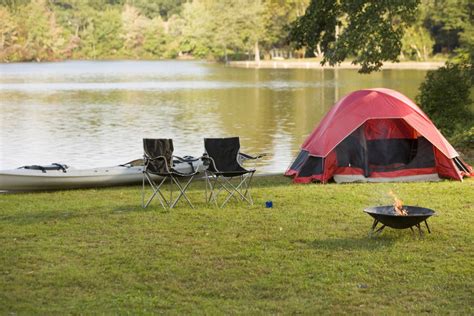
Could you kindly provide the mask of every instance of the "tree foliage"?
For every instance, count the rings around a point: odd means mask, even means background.
[[[181,10],[183,2],[184,4],[186,0],[152,0],[154,1],[146,0],[130,0],[126,2],[129,5],[137,8],[140,12],[142,14],[151,19],[158,17],[166,20],[175,14],[179,14]]]
[[[361,0],[343,0],[339,1],[327,0],[312,0],[304,16],[295,21],[289,37],[300,47],[305,47],[314,51],[319,44],[324,56],[322,64],[336,65],[349,57],[353,58],[353,64],[361,64],[361,72],[369,72],[380,69],[383,61],[397,61],[402,45],[401,41],[406,25],[413,20],[415,10],[420,0],[379,1]]]
[[[334,65],[347,58],[353,58],[354,62],[362,65],[362,71],[378,70],[383,61],[401,58],[420,60],[426,59],[434,52],[441,51],[455,54],[460,59],[469,59],[472,54],[474,38],[472,22],[474,5],[470,0],[400,0],[384,1],[350,0],[149,0],[0,0],[0,61],[54,60],[76,58],[84,59],[117,58],[171,58],[179,56],[219,59],[265,56],[270,59],[270,52],[295,49],[288,41],[289,35],[299,47],[304,47],[307,52],[320,51],[324,52],[324,62]],[[416,17],[414,24],[405,28],[412,17]],[[420,1],[419,11],[413,10]]]
[[[401,59],[422,61],[426,61],[432,54],[434,42],[433,38],[428,29],[424,27],[425,22],[429,17],[430,13],[427,6],[422,6],[418,7],[418,12],[414,21],[411,25],[406,28],[404,35],[402,39]]]
[[[435,40],[434,51],[436,53],[448,53],[453,51],[460,46],[460,38],[466,28],[472,27],[474,3],[470,0],[424,0],[423,4],[427,11],[427,15],[425,21],[425,26],[429,31]]]

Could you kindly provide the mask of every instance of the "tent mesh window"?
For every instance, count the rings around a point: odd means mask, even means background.
[[[379,139],[367,141],[368,162],[370,166],[389,166],[391,165],[396,166],[407,165],[413,158],[417,150],[417,139]]]
[[[367,151],[365,138],[362,132],[363,130],[360,128],[350,135],[343,140],[335,149],[337,157],[337,163],[338,167],[352,167],[359,168],[364,170],[367,169],[366,162],[367,161],[366,156]]]
[[[416,139],[392,139],[384,140],[368,141],[369,163],[371,171],[378,171],[382,172],[387,171],[392,171],[404,169],[425,168],[435,167],[435,162],[433,146],[430,142],[423,137],[420,137]]]
[[[365,176],[369,176],[371,172],[386,172],[407,169],[435,167],[435,162],[433,146],[428,140],[423,137],[415,138],[390,138],[367,140],[364,135],[362,126],[343,140],[335,149],[337,157],[337,167],[344,167],[359,168],[364,172]]]
[[[299,173],[299,177],[309,177],[314,175],[318,175],[323,173],[323,161],[324,161],[322,157],[309,156],[302,167]]]
[[[302,149],[293,163],[290,168],[292,170],[300,170],[303,164],[308,156],[308,151],[303,150]]]

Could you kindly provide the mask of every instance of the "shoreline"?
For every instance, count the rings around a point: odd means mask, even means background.
[[[343,62],[339,65],[334,67],[328,65],[322,66],[318,60],[302,61],[304,60],[266,60],[261,62],[249,61],[232,61],[227,64],[231,67],[242,68],[269,69],[360,69],[360,65],[355,65],[350,62]],[[391,62],[385,62],[380,70],[392,69],[407,70],[435,70],[445,65],[445,61],[416,62],[413,62],[401,62],[397,63]]]
[[[0,65],[23,64],[23,63],[32,64],[48,64],[74,62],[134,62],[132,61],[141,62],[139,61],[150,62],[176,61],[185,62],[202,62],[222,64],[229,67],[242,68],[267,69],[350,69],[356,70],[360,69],[360,65],[354,65],[348,61],[343,62],[337,66],[328,66],[330,65],[321,66],[319,59],[302,59],[280,60],[263,60],[259,62],[251,61],[229,61],[227,64],[215,61],[208,61],[200,59],[183,58],[169,59],[124,59],[118,58],[116,59],[74,59],[34,61],[20,61],[8,62],[0,61]],[[438,61],[420,62],[409,61],[400,63],[388,62],[384,63],[381,70],[391,69],[406,70],[435,70],[445,65],[445,61]]]

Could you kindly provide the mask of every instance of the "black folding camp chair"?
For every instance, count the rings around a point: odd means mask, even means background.
[[[252,178],[256,169],[245,169],[240,162],[244,159],[257,159],[262,156],[251,156],[246,154],[240,153],[240,144],[239,137],[233,137],[229,138],[204,138],[205,153],[202,158],[207,168],[205,171],[206,177],[206,202],[218,205],[218,196],[223,191],[228,193],[220,207],[223,207],[232,197],[240,199],[247,202],[252,206],[253,202],[250,192],[250,187]],[[235,178],[240,179],[236,184],[231,181]]]
[[[144,153],[143,185],[142,190],[142,205],[144,209],[150,204],[153,198],[157,196],[163,208],[172,208],[177,204],[182,196],[192,208],[195,208],[185,193],[194,177],[198,172],[191,163],[201,159],[184,159],[173,155],[174,148],[172,139],[143,139]],[[173,160],[176,160],[189,163],[192,171],[188,173],[179,172],[173,168]],[[154,191],[145,204],[145,178]],[[161,189],[167,180],[169,179],[170,197],[166,198]],[[173,201],[173,184],[180,190],[178,195]],[[182,184],[179,179],[185,179]]]

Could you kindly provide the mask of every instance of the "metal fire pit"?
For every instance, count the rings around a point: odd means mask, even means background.
[[[421,236],[422,233],[421,227],[420,223],[424,222],[429,234],[431,233],[426,220],[431,216],[435,215],[435,212],[431,209],[414,206],[403,206],[407,213],[407,215],[398,215],[392,205],[388,206],[384,206],[370,207],[363,210],[375,219],[371,228],[370,235],[381,233],[381,232],[386,226],[397,229],[403,229],[410,228],[414,233],[413,226],[417,227]],[[382,223],[381,227],[377,228],[378,223]]]

